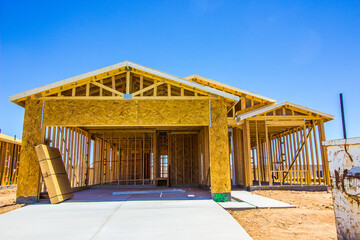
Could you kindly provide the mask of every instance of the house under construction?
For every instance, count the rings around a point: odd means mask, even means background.
[[[10,101],[25,108],[25,114],[17,194],[18,201],[36,201],[40,193],[44,188],[34,147],[39,144],[46,143],[60,150],[72,188],[94,185],[153,185],[182,186],[186,185],[210,187],[213,199],[218,194],[225,195],[230,200],[231,186],[314,185],[326,185],[330,184],[327,156],[320,142],[325,140],[324,122],[332,120],[334,116],[289,102],[278,103],[273,99],[196,75],[182,78],[130,62],[126,61],[114,65],[11,96]]]

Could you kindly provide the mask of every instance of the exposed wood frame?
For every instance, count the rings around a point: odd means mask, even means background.
[[[93,81],[91,81],[91,84],[95,85],[99,87],[101,88],[99,89],[104,89],[113,93],[112,97],[113,96],[115,95],[113,94],[116,94],[122,97],[123,97],[124,94],[112,88],[106,86],[100,83]]]
[[[155,89],[155,87],[159,86],[165,83],[163,82],[165,81],[160,81],[162,82],[158,82],[151,85],[136,92],[132,93],[132,95],[133,97],[140,94],[144,94],[143,93],[152,89]],[[155,91],[154,92],[155,94]]]

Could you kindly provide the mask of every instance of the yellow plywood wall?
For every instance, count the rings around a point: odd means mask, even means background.
[[[229,156],[228,129],[227,124],[227,111],[225,103],[223,100],[212,100],[210,106],[211,104],[211,125],[209,128],[209,147],[210,151],[211,185],[211,194],[220,193],[230,193],[231,191],[230,167]]]
[[[42,142],[41,118],[42,108],[42,101],[34,100],[27,100],[25,104],[25,112],[23,129],[22,144],[21,154],[20,156],[21,160],[19,170],[18,182],[17,191],[17,197],[37,197],[38,191],[39,181],[39,177],[40,171],[37,156],[34,147]],[[22,199],[25,201],[27,199]]]
[[[45,103],[44,118],[44,125],[51,126],[175,126],[208,125],[209,121],[208,100],[124,100],[118,101],[114,100],[99,100],[95,101],[83,100],[52,100]]]

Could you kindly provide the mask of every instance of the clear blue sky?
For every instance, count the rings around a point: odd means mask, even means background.
[[[197,74],[282,101],[286,100],[335,115],[336,120],[326,123],[326,139],[342,138],[341,120],[339,102],[339,92],[344,94],[348,137],[360,137],[360,131],[360,1],[208,1],[204,0],[184,1],[60,1],[8,1],[0,0],[0,127],[5,134],[21,136],[22,132],[24,109],[8,101],[8,96],[103,67],[127,60],[183,77],[193,74]]]

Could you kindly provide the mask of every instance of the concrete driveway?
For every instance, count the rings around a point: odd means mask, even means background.
[[[163,239],[225,239],[229,240],[236,239],[246,240],[251,238],[235,220],[222,208],[212,200],[157,200],[155,201],[120,201],[98,202],[66,202],[54,205],[46,204],[34,204],[0,215],[0,239],[25,239],[29,240],[50,239],[144,239],[150,240],[154,239],[158,240]]]

